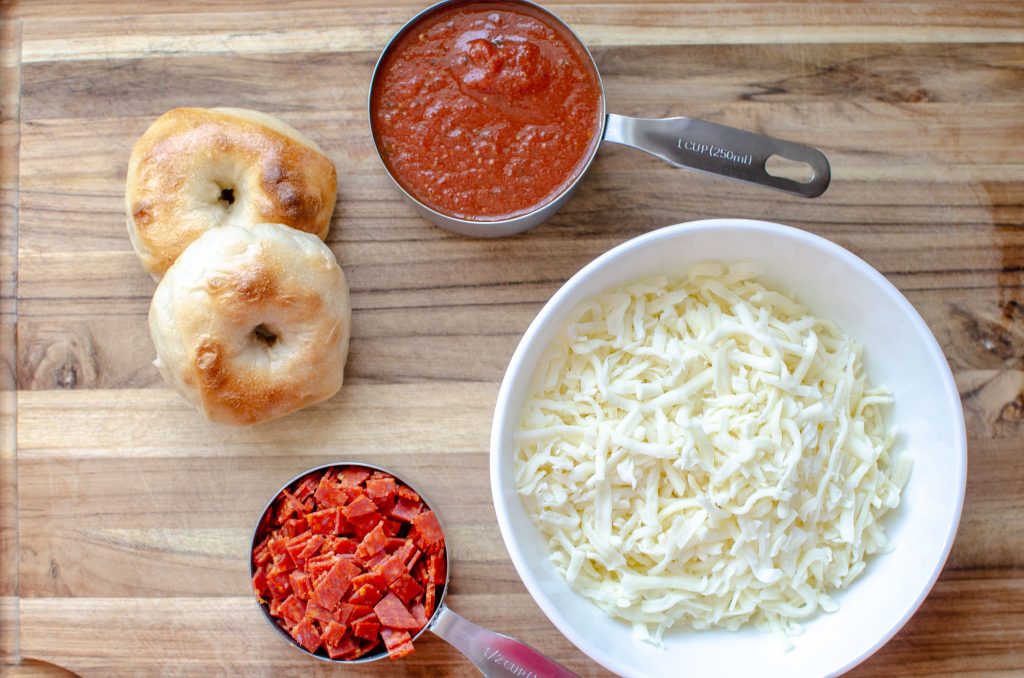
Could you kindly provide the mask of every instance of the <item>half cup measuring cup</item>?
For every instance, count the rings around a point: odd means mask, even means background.
[[[450,576],[450,557],[446,540],[445,555],[446,573],[445,582],[437,596],[436,608],[425,626],[412,635],[413,642],[426,631],[430,631],[458,649],[488,678],[571,678],[577,675],[528,645],[511,637],[485,629],[469,621],[452,611],[445,602]],[[396,473],[368,463],[343,461],[322,465],[300,473],[286,483],[266,504],[254,529],[249,554],[250,577],[255,576],[257,567],[252,553],[262,541],[268,528],[275,503],[285,490],[293,490],[308,476],[346,467],[356,467],[388,474],[401,484],[408,486],[419,495],[426,508],[430,509],[431,503],[423,493]],[[389,657],[383,646],[379,651],[350,660],[332,659],[319,652],[310,652],[297,643],[293,637],[277,623],[270,613],[268,604],[257,599],[264,616],[274,629],[295,648],[317,659],[340,665],[369,663]]]

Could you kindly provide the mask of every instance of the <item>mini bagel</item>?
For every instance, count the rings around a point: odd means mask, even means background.
[[[316,237],[279,224],[258,224],[247,228],[231,225],[209,230],[188,246],[158,284],[149,312],[149,327],[157,353],[156,365],[165,381],[192,402],[212,421],[237,425],[265,422],[334,396],[342,385],[351,327],[351,310],[347,282],[331,250]]]
[[[336,200],[337,179],[334,164],[312,140],[280,120],[261,112],[232,108],[176,108],[159,117],[134,145],[128,165],[126,197],[128,231],[134,248],[146,270],[158,279],[193,240],[214,227],[260,223],[280,223],[325,239]]]

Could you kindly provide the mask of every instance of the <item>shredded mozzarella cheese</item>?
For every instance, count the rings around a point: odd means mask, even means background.
[[[869,387],[863,371],[861,348],[829,321],[813,317],[795,301],[758,283],[762,266],[706,263],[692,267],[685,278],[650,278],[612,290],[579,306],[539,363],[516,435],[515,478],[523,503],[550,545],[552,561],[571,586],[610,615],[631,623],[637,636],[659,644],[665,630],[677,623],[700,629],[753,625],[787,633],[799,632],[799,620],[837,607],[828,593],[846,587],[865,569],[865,557],[887,548],[881,517],[900,503],[900,492],[910,473],[909,455],[893,455],[894,431],[885,429],[881,408],[892,401],[886,390]]]

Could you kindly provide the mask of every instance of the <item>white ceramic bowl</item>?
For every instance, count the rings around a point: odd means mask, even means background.
[[[934,583],[948,555],[960,517],[966,477],[966,439],[963,412],[955,384],[942,351],[920,315],[892,284],[862,260],[835,244],[804,231],[765,222],[721,218],[671,226],[628,241],[601,256],[578,272],[551,298],[528,329],[513,356],[500,389],[491,436],[491,486],[500,529],[513,562],[526,587],[552,623],[583,652],[608,669],[624,676],[757,676],[816,677],[841,674],[867,658],[893,636],[917,609]],[[758,630],[696,632],[682,628],[666,633],[664,650],[633,639],[628,626],[613,620],[572,590],[550,563],[548,547],[526,513],[513,484],[513,436],[537,360],[576,304],[611,287],[652,274],[685,271],[690,265],[704,260],[765,262],[767,279],[862,343],[870,382],[888,387],[896,398],[890,421],[901,431],[897,444],[911,453],[915,464],[899,508],[886,518],[887,532],[895,550],[872,557],[860,578],[835,598],[841,607],[834,614],[821,613],[805,623],[804,633],[791,639],[796,647],[786,652],[776,637]]]

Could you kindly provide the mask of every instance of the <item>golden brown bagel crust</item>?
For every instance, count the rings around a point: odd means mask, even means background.
[[[227,226],[209,231],[192,243],[165,274],[153,297],[149,314],[150,330],[158,356],[155,362],[163,377],[213,421],[237,425],[264,422],[334,396],[342,384],[351,328],[351,310],[346,280],[330,249],[314,236],[277,224],[259,224],[249,227]]]
[[[193,240],[209,229],[228,224],[245,226],[256,223],[279,223],[326,238],[336,198],[337,179],[335,166],[311,140],[278,119],[258,112],[241,109],[176,108],[158,118],[135,144],[129,161],[126,196],[128,230],[135,250],[146,269],[158,279]],[[221,198],[230,189],[233,203]]]

